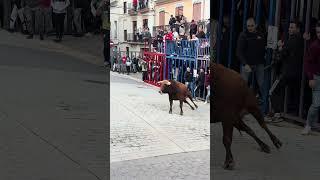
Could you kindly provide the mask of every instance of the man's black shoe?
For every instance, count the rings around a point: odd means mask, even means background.
[[[40,40],[44,40],[44,39],[43,35],[40,35]]]
[[[33,39],[33,35],[29,35],[28,37],[27,35],[27,39]]]
[[[14,33],[14,29],[9,29],[8,32],[13,33]]]

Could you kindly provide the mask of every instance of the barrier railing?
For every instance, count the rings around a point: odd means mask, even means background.
[[[165,79],[174,80],[185,83],[184,77],[188,67],[190,71],[193,77],[193,81],[191,82],[190,89],[194,97],[198,97],[201,99],[205,99],[207,92],[205,85],[205,72],[209,72],[208,71],[210,56],[210,43],[208,39],[199,39],[195,40],[183,40],[159,42],[158,43],[156,52],[152,52],[148,51],[144,52],[144,59],[148,64],[148,74],[146,82],[155,85],[157,81]],[[201,68],[204,70],[200,73]]]

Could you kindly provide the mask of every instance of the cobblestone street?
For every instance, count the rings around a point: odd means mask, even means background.
[[[192,152],[205,150],[209,151],[210,142],[209,112],[210,104],[205,104],[201,101],[196,102],[199,106],[198,110],[193,111],[186,105],[184,105],[184,116],[180,116],[178,103],[174,101],[173,108],[173,114],[169,114],[169,103],[167,95],[160,95],[157,88],[134,80],[128,79],[127,76],[111,73],[111,119],[110,140],[111,152],[110,156],[111,164],[111,172],[121,171],[119,165],[123,161],[145,158],[150,158],[149,162],[160,163],[157,159],[152,157],[172,154]],[[206,168],[202,170],[209,180],[209,156],[199,156],[201,163],[207,164]],[[123,172],[116,177],[125,177],[137,170],[129,168],[127,174]],[[191,169],[185,172],[194,173]],[[167,173],[160,175],[165,178]],[[146,163],[144,168],[148,168],[148,163]],[[124,166],[130,166],[124,162],[123,163]],[[181,160],[177,159],[179,161],[189,157],[187,156]],[[168,174],[169,179],[173,177]],[[174,162],[179,164],[183,162]],[[191,163],[190,166],[196,166]]]
[[[225,155],[224,147],[222,143],[222,131],[221,124],[214,124],[211,129],[213,146],[214,147],[211,153],[214,159],[214,163],[211,168],[214,172],[214,179],[217,180],[306,180],[304,179],[313,180],[319,179],[320,171],[319,163],[320,159],[319,155],[320,151],[319,137],[320,133],[314,133],[310,136],[304,136],[300,135],[302,127],[291,124],[285,122],[281,122],[273,125],[269,125],[272,132],[283,142],[283,146],[279,151],[275,148],[265,132],[259,126],[254,120],[248,119],[247,123],[261,139],[271,147],[271,154],[266,154],[260,151],[259,147],[254,140],[245,133],[244,132],[242,137],[237,130],[234,130],[234,137],[232,147],[232,151],[236,164],[235,171],[227,171],[222,169],[222,165],[224,161]]]

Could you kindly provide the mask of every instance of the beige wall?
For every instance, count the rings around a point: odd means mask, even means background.
[[[182,4],[183,6],[183,14],[187,19],[188,23],[189,22],[192,20],[193,14],[193,1],[191,0],[180,0],[182,1],[168,2],[165,4],[159,4],[161,5],[156,4],[155,9],[155,26],[158,26],[159,24],[159,12],[164,9],[166,13],[165,16],[165,24],[168,25],[169,21],[171,15],[175,15],[175,11],[178,4]]]

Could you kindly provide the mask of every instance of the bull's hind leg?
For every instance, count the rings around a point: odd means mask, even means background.
[[[251,113],[255,118],[258,122],[261,127],[266,131],[276,148],[278,148],[279,149],[282,145],[281,141],[271,132],[264,121],[264,119],[263,115],[260,110],[258,106],[248,109],[249,113]]]
[[[182,110],[183,106],[183,102],[184,101],[180,100],[180,115],[183,115],[183,108]]]
[[[169,101],[170,103],[170,107],[169,114],[172,114],[172,110],[173,100],[170,99]]]
[[[193,111],[194,110],[194,106],[193,108],[190,103],[188,101],[184,100],[184,103],[187,103],[190,107]]]
[[[258,144],[261,148],[262,151],[268,153],[270,153],[270,149],[268,145],[266,145],[263,141],[258,138],[251,128],[244,123],[243,120],[239,120],[234,126],[239,130],[240,130],[245,132],[253,138],[254,138],[254,139]]]
[[[192,96],[190,95],[188,95],[188,97],[195,106],[197,109],[198,107],[194,102],[192,99]]]
[[[223,131],[223,143],[225,148],[226,154],[225,160],[223,168],[229,170],[235,169],[234,168],[235,164],[233,158],[231,150],[232,139],[233,133],[233,126],[231,122],[232,122],[232,119],[225,119],[222,123]],[[227,120],[231,120],[230,121],[226,123],[225,121],[229,121]]]

